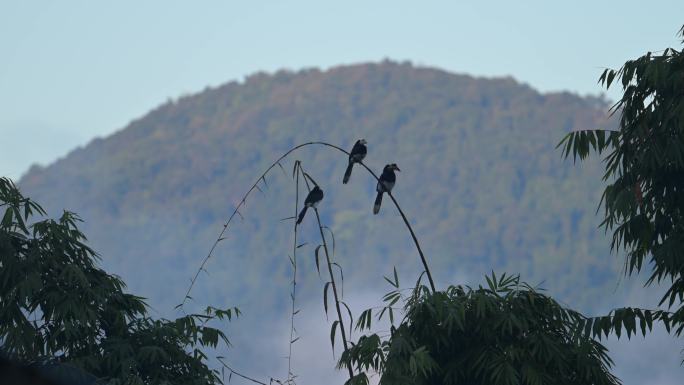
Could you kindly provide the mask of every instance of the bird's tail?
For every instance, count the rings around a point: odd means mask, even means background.
[[[306,213],[308,207],[306,206],[305,205],[301,211],[300,211],[297,222],[295,223],[299,224],[301,223]]]
[[[354,164],[353,162],[349,162],[349,163],[343,178],[343,184],[347,184],[350,178],[352,171],[353,166]]]
[[[378,214],[380,210],[381,204],[382,202],[383,192],[378,192],[375,201],[373,211],[374,214]]]

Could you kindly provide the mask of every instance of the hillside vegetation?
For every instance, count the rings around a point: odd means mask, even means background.
[[[94,141],[46,167],[34,167],[19,181],[23,191],[43,203],[51,213],[66,207],[80,214],[86,221],[83,227],[107,268],[123,276],[135,292],[146,295],[157,310],[165,314],[182,299],[190,279],[240,197],[278,155],[297,143],[321,139],[348,148],[361,136],[369,141],[368,165],[379,171],[385,163],[396,162],[401,169],[394,192],[411,220],[433,267],[438,286],[475,281],[492,269],[520,274],[532,284],[541,282],[552,294],[586,311],[602,305],[594,295],[617,284],[622,260],[610,255],[605,236],[598,230],[595,209],[601,193],[601,168],[597,162],[576,166],[562,159],[555,145],[570,130],[606,127],[606,103],[600,99],[564,93],[541,93],[510,78],[476,78],[403,63],[386,62],[313,70],[255,75],[161,105],[113,135]],[[239,305],[246,315],[268,319],[285,317],[290,276],[287,254],[291,247],[291,225],[278,220],[292,215],[294,190],[291,178],[276,168],[267,178],[268,186],[248,200],[243,221],[236,220],[192,295],[214,305]],[[292,155],[284,164],[288,175],[295,159],[300,159],[326,192],[320,208],[323,220],[336,234],[336,258],[345,269],[345,280],[371,290],[383,287],[380,278],[394,267],[413,280],[421,269],[414,248],[394,208],[386,204],[378,216],[371,214],[375,183],[362,169],[356,169],[348,186],[341,183],[347,158],[326,148],[309,147]],[[312,247],[302,247],[302,297],[319,300],[320,284],[314,268]],[[315,242],[317,229],[307,217],[300,232],[304,242]]]

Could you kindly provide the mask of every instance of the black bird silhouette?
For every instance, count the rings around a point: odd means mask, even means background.
[[[361,162],[365,157],[367,153],[367,141],[364,139],[359,139],[354,145],[350,153],[349,158],[349,162],[345,173],[343,179],[343,184],[347,184],[351,176],[352,170],[354,163]]]
[[[308,194],[305,200],[303,208],[299,214],[298,219],[296,223],[299,224],[301,223],[309,207],[317,207],[318,203],[323,199],[324,195],[323,190],[316,185]]]
[[[374,205],[373,212],[374,214],[378,214],[381,206],[383,194],[386,192],[391,192],[395,184],[396,180],[396,176],[395,171],[401,171],[395,163],[393,163],[385,166],[377,184],[376,190],[377,194]]]

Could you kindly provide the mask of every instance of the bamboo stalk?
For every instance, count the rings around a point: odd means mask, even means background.
[[[292,372],[292,353],[294,341],[294,335],[295,331],[294,322],[296,311],[296,298],[297,276],[297,242],[298,226],[295,221],[293,229],[294,235],[292,259],[291,263],[293,268],[292,288],[291,297],[292,302],[291,317],[291,322],[288,357],[288,365],[287,384],[294,384],[294,376]],[[294,217],[296,218],[299,211],[298,207],[299,197],[299,172],[296,173],[295,192],[295,206]]]
[[[317,208],[313,207],[315,212],[319,229],[325,255],[332,288],[339,325],[343,343],[344,350],[347,351],[349,346],[347,338],[340,306],[340,301],[337,289],[337,286],[332,267],[333,262],[330,256],[326,238],[323,231],[323,226],[321,222],[319,213]],[[308,190],[310,191],[310,187],[307,179],[308,175],[304,170],[300,162],[298,165],[298,169],[304,176],[304,180]],[[350,379],[354,377],[353,371],[350,364],[348,368]],[[311,181],[315,184],[312,178]]]
[[[200,274],[204,269],[207,262],[213,255],[213,253],[220,241],[222,241],[229,226],[235,216],[240,214],[239,209],[244,206],[246,200],[258,186],[259,182],[261,182],[272,169],[278,165],[282,166],[280,162],[295,151],[304,147],[316,145],[323,146],[335,149],[349,156],[349,152],[336,145],[321,141],[311,141],[292,147],[271,164],[259,177],[251,187],[245,194],[223,226],[223,228],[207,255],[203,260],[195,275],[192,279],[185,296],[182,302],[176,307],[182,310]],[[430,284],[431,290],[436,291],[434,281],[425,256],[413,229],[395,197],[390,191],[388,194],[399,212],[406,226],[410,233],[420,257],[421,262]],[[367,166],[362,162],[357,162],[363,167],[379,182],[379,177]]]

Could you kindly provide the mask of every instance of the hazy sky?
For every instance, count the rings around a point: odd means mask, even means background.
[[[680,45],[675,34],[684,21],[684,1],[420,1],[206,1],[0,1],[0,174],[18,178],[31,163],[47,163],[98,136],[108,135],[167,99],[242,77],[259,70],[271,71],[282,68],[322,67],[388,58],[470,74],[490,76],[510,75],[541,90],[570,90],[584,94],[601,92],[595,82],[603,67],[616,66],[647,51]]]

